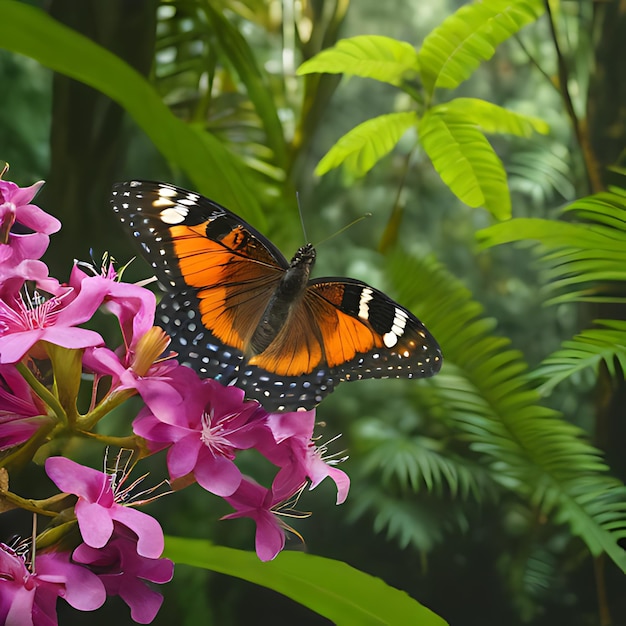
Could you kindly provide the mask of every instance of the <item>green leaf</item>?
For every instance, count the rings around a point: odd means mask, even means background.
[[[222,11],[215,10],[211,3],[207,2],[202,5],[211,22],[212,30],[228,60],[235,68],[239,77],[246,87],[247,93],[256,110],[263,124],[269,146],[273,151],[276,162],[286,168],[287,152],[283,132],[274,101],[271,90],[258,68],[255,56],[245,39],[224,15]]]
[[[418,125],[418,129],[422,146],[442,179],[456,196],[471,207],[483,206],[499,219],[505,219],[511,216],[511,206],[505,171],[502,163],[487,140],[474,124],[457,115],[444,110],[432,109],[424,114]]]
[[[416,50],[408,43],[387,37],[370,35],[362,35],[338,41],[334,47],[322,51],[302,64],[297,71],[298,75],[318,73],[343,74],[371,78],[398,86],[402,84],[403,80],[409,72],[418,72],[418,56]]]
[[[342,562],[297,552],[282,552],[273,561],[264,563],[253,553],[213,545],[207,541],[174,537],[167,537],[165,555],[176,562],[203,568],[244,579],[281,593],[341,626],[394,625],[445,626],[446,622],[403,592],[387,585],[381,580],[357,570]]]
[[[405,132],[415,124],[417,117],[415,112],[398,112],[379,116],[366,121],[354,128],[339,139],[317,165],[315,173],[320,176],[332,169],[344,164],[348,172],[356,176],[361,176],[368,172],[376,163],[391,151]]]
[[[427,92],[432,94],[436,88],[454,89],[471,75],[482,62],[491,58],[499,44],[518,32],[526,25],[536,20],[545,11],[542,0],[485,0],[464,5],[430,33],[425,39],[418,55],[423,83]]]
[[[432,107],[431,111],[441,111],[451,113],[477,125],[486,133],[506,133],[529,138],[534,132],[545,134],[549,133],[549,125],[544,121],[538,118],[514,112],[484,100],[474,98],[465,97],[454,99],[448,102]]]
[[[244,182],[247,177],[246,170],[235,156],[224,148],[220,142],[207,133],[187,125],[173,115],[150,84],[137,72],[113,54],[82,35],[56,21],[39,9],[14,0],[0,0],[0,46],[35,59],[43,65],[84,83],[106,94],[122,106],[145,132],[164,156],[187,174],[198,191],[213,198],[245,216],[262,228],[265,222],[256,195]]]

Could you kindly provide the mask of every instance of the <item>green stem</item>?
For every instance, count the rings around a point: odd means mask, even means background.
[[[15,366],[22,376],[33,390],[53,412],[63,424],[67,424],[68,420],[67,415],[64,410],[58,399],[44,386],[22,362],[18,362]]]
[[[576,112],[569,89],[569,72],[565,58],[560,46],[554,18],[549,0],[544,0],[551,34],[557,59],[557,67],[560,91],[563,102],[573,127],[575,137],[580,148],[584,161],[590,187],[594,194],[604,189],[600,175],[598,163],[593,150],[588,133],[586,121],[580,120]]]
[[[9,491],[4,491],[0,494],[0,498],[5,500],[19,508],[50,517],[54,517],[59,514],[57,512],[48,510],[44,508],[34,500],[23,498]]]
[[[132,435],[124,437],[112,436],[104,435],[87,431],[77,431],[76,434],[83,437],[97,440],[99,442],[108,445],[115,446],[120,448],[136,450],[140,449],[141,447],[136,436]]]
[[[80,431],[91,431],[96,424],[108,413],[131,397],[137,393],[134,389],[127,389],[114,392],[109,395],[91,411],[85,415],[79,417],[76,421],[76,428]]]

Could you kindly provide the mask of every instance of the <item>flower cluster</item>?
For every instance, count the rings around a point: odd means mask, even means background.
[[[100,472],[61,456],[51,456],[44,462],[47,475],[61,492],[43,501],[26,500],[0,486],[4,508],[21,507],[52,518],[52,524],[34,539],[0,546],[0,622],[8,624],[57,624],[56,605],[59,596],[76,609],[87,611],[98,609],[109,595],[118,595],[128,604],[134,622],[151,623],[163,599],[148,583],[165,583],[173,577],[173,562],[163,557],[164,539],[158,520],[137,509],[151,499],[133,496],[138,480],[127,486],[128,467],[147,455],[165,451],[170,486],[174,491],[196,482],[204,489],[225,499],[235,511],[224,518],[250,517],[256,522],[256,551],[261,560],[272,560],[284,547],[287,526],[280,517],[282,507],[289,506],[307,484],[313,489],[328,475],[337,485],[337,504],[345,500],[349,487],[348,476],[322,457],[325,451],[313,442],[315,411],[271,415],[256,402],[245,401],[243,391],[201,378],[167,354],[168,336],[154,324],[155,297],[148,289],[122,281],[108,260],[98,269],[76,263],[64,284],[49,276],[48,269],[40,259],[61,223],[31,203],[41,183],[25,189],[0,179],[0,472],[13,472],[33,459],[45,457],[46,443],[85,436],[100,441],[105,449],[114,446],[134,451],[133,463]],[[133,434],[113,438],[96,433],[93,428],[115,408],[135,394],[145,403],[132,425]],[[278,469],[268,488],[243,475],[235,461],[239,451],[255,449]],[[121,345],[112,350],[98,332],[83,327],[99,308],[113,314],[119,322]],[[77,407],[78,391],[85,378],[92,384],[90,406],[82,414]],[[14,233],[15,223],[27,228],[29,234]]]

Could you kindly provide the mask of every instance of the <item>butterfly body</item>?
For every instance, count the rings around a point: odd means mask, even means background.
[[[273,244],[234,213],[200,195],[165,183],[134,181],[114,185],[112,206],[139,244],[166,292],[159,305],[157,321],[172,338],[171,348],[200,375],[241,387],[249,398],[256,399],[270,412],[313,408],[341,382],[365,378],[415,378],[432,376],[440,369],[442,358],[438,343],[416,317],[380,291],[360,281],[346,278],[309,279],[317,254],[311,243],[300,248],[289,263]]]
[[[289,323],[289,319],[305,294],[309,280],[310,272],[315,262],[316,254],[315,248],[310,243],[298,250],[281,279],[269,301],[250,342],[249,348],[246,352],[247,356],[252,356],[256,354],[260,354],[266,350],[277,336],[282,328]]]

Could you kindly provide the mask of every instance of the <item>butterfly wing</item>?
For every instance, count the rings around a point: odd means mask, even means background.
[[[159,306],[159,321],[172,338],[172,348],[178,352],[182,361],[187,362],[202,375],[229,382],[243,360],[247,345],[270,298],[288,265],[286,259],[270,241],[232,212],[200,195],[168,184],[145,181],[132,181],[114,185],[111,203],[114,210],[140,244],[144,255],[166,292]]]
[[[272,344],[263,352],[253,357],[241,371],[237,384],[245,389],[248,396],[259,399],[268,410],[284,410],[309,409],[316,405],[342,381],[372,378],[418,378],[434,376],[439,370],[443,361],[439,345],[423,324],[409,311],[378,290],[360,281],[340,278],[325,278],[311,281],[304,297]]]

